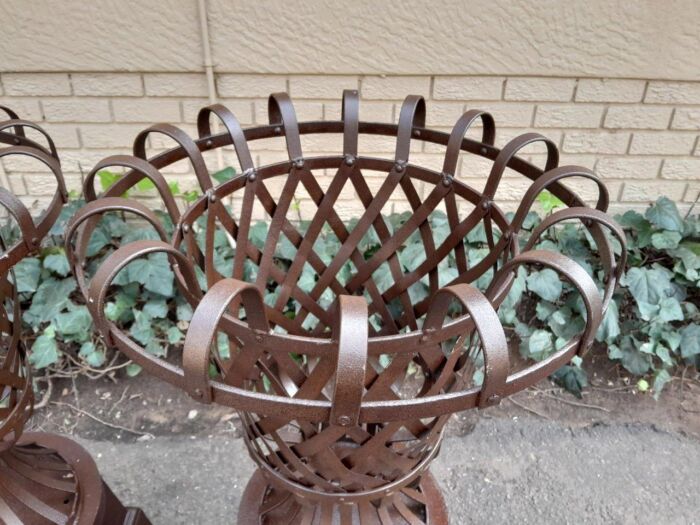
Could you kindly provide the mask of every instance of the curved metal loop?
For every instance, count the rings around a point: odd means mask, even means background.
[[[0,142],[16,145],[36,148],[48,154],[57,160],[59,160],[57,149],[53,140],[47,132],[40,126],[30,121],[20,119],[10,120],[11,121],[0,122]],[[39,132],[45,139],[48,145],[48,149],[35,141],[26,137],[24,128],[30,128]],[[14,128],[14,133],[12,134],[5,132],[6,128]]]
[[[0,453],[10,448],[22,437],[25,425],[31,416],[33,411],[34,397],[31,372],[30,368],[25,364],[21,354],[15,353],[14,357],[7,353],[5,359],[12,359],[12,363],[6,361],[0,369],[0,386],[2,390],[10,389],[10,406],[0,410]],[[12,346],[17,350],[19,341],[15,341]],[[16,396],[19,389],[19,397]],[[19,314],[19,308],[16,313]]]
[[[463,139],[468,131],[477,119],[481,119],[483,126],[482,138],[481,142],[486,145],[493,146],[495,139],[496,131],[494,118],[490,113],[476,109],[472,109],[465,112],[458,120],[454,126],[449,139],[445,154],[442,172],[447,176],[454,177],[456,170]]]
[[[426,105],[423,97],[414,95],[409,95],[405,99],[401,107],[397,132],[397,142],[395,156],[395,162],[400,165],[407,163],[409,159],[410,149],[410,142],[414,132],[414,128],[424,128],[426,117]]]
[[[0,149],[0,158],[11,155],[22,155],[31,157],[41,162],[50,169],[57,182],[57,188],[53,198],[43,215],[37,222],[31,221],[34,224],[35,238],[30,238],[28,246],[30,251],[39,246],[40,241],[48,232],[55,222],[61,212],[62,206],[67,200],[67,191],[58,160],[42,150],[36,148],[24,146],[15,146],[2,149]],[[27,254],[25,252],[20,258]]]
[[[27,251],[30,252],[38,247],[40,239],[33,220],[30,213],[21,201],[15,195],[5,188],[0,187],[0,203],[15,219],[20,230],[21,238],[22,243],[26,246]]]
[[[361,296],[340,295],[337,301],[333,339],[338,342],[338,351],[331,407],[330,423],[345,427],[354,426],[358,424],[365,384],[365,374],[367,362],[368,330],[368,306],[366,300]]]
[[[31,141],[34,146],[16,146],[0,149],[0,158],[12,155],[22,155],[31,157],[39,161],[45,165],[50,169],[57,183],[57,194],[63,204],[67,201],[67,191],[63,177],[60,164],[58,158],[45,151],[44,148]]]
[[[125,212],[139,216],[149,222],[154,228],[163,242],[167,242],[167,235],[159,219],[149,208],[137,201],[120,197],[103,197],[86,204],[77,211],[70,220],[66,227],[64,238],[66,255],[82,294],[87,300],[88,294],[88,288],[85,277],[84,268],[86,262],[85,257],[89,237],[87,233],[78,239],[76,249],[73,248],[73,239],[76,235],[80,226],[85,222],[97,218],[107,212]]]
[[[14,110],[9,107],[4,105],[0,105],[0,111],[2,111],[6,113],[10,120],[20,120],[19,116]],[[16,134],[20,136],[24,136],[24,132],[22,128],[21,127],[17,129]]]
[[[557,147],[555,143],[549,139],[538,133],[526,133],[511,140],[499,153],[495,159],[483,191],[484,199],[489,200],[493,199],[503,174],[508,165],[513,158],[521,149],[530,144],[538,142],[544,142],[547,149],[547,159],[544,172],[549,171],[557,166],[559,161],[559,155]]]
[[[50,523],[82,524],[87,523],[98,523],[101,515],[105,514],[104,496],[105,486],[94,461],[90,454],[77,443],[63,436],[41,432],[30,432],[25,434],[17,444],[19,447],[53,452],[65,462],[64,468],[70,473],[74,484],[73,492],[78,501],[75,507],[75,513],[66,514],[70,509],[57,510],[52,507],[48,506],[40,510],[36,507],[37,503],[43,506],[39,499],[34,502],[22,501],[33,508],[33,512],[39,514]],[[38,461],[32,469],[37,476],[41,470],[42,462]],[[52,470],[50,462],[46,468]]]
[[[343,152],[347,162],[348,156],[357,157],[358,153],[359,123],[359,96],[357,90],[343,90],[342,101],[341,119],[344,123],[343,134]]]
[[[169,185],[160,171],[146,160],[135,156],[125,155],[113,155],[105,158],[96,164],[86,177],[83,185],[85,200],[89,202],[95,201],[97,197],[94,185],[95,177],[101,170],[112,167],[122,167],[131,170],[114,182],[110,187],[105,189],[102,198],[117,197],[121,196],[144,179],[149,179],[155,186],[172,221],[175,225],[180,219],[180,212]]]
[[[557,224],[567,220],[580,220],[589,230],[597,245],[604,268],[605,274],[605,288],[602,307],[602,312],[606,312],[615,289],[625,270],[627,257],[626,250],[626,236],[619,224],[601,210],[584,207],[574,207],[557,211],[546,217],[533,231],[525,246],[524,251],[531,250],[545,231]],[[605,226],[617,239],[621,246],[619,261],[615,261],[614,251],[604,233],[600,228],[600,225]]]
[[[280,125],[284,130],[288,154],[291,161],[295,163],[303,163],[303,157],[298,122],[293,104],[290,98],[287,94],[283,93],[274,93],[269,96],[268,103],[268,111],[269,121],[271,125]]]
[[[134,141],[133,150],[134,155],[146,161],[150,160],[146,157],[145,144],[147,137],[152,133],[161,133],[173,139],[182,149],[186,154],[193,168],[201,189],[204,191],[210,190],[213,186],[206,164],[199,148],[193,139],[181,129],[173,125],[164,123],[154,125],[139,133]]]
[[[430,338],[432,332],[437,331],[443,324],[450,305],[455,299],[459,302],[471,318],[480,338],[484,359],[484,379],[477,403],[480,408],[491,406],[499,403],[504,396],[505,385],[510,369],[510,363],[507,340],[498,316],[488,298],[475,287],[466,283],[462,283],[441,288],[432,299],[423,327],[423,331],[426,337]]]
[[[210,120],[210,115],[213,114],[219,118],[225,127],[236,152],[243,174],[247,176],[255,168],[245,135],[239,121],[230,109],[223,105],[218,103],[202,108],[198,114],[197,121],[198,133],[201,140],[212,136]]]
[[[562,193],[559,183],[562,179],[577,177],[588,179],[592,181],[597,185],[599,192],[596,207],[599,211],[606,212],[609,202],[609,194],[601,179],[590,169],[578,166],[567,165],[554,168],[544,173],[532,183],[524,195],[512,220],[510,230],[517,233],[520,229],[538,196],[542,191],[547,190],[562,200],[568,206],[582,206],[583,202],[575,194],[568,192]]]
[[[592,343],[603,316],[603,309],[601,297],[596,284],[585,270],[577,263],[571,259],[559,253],[545,250],[531,250],[522,253],[507,262],[494,277],[493,281],[486,292],[486,296],[495,304],[500,304],[508,291],[506,284],[517,267],[523,265],[541,265],[552,269],[565,277],[579,292],[583,300],[587,313],[586,326],[583,333],[578,337],[577,354],[583,356]]]
[[[255,285],[234,279],[228,278],[216,282],[201,299],[192,317],[184,343],[182,362],[186,390],[195,399],[207,403],[212,402],[212,388],[209,381],[209,366],[211,350],[219,323],[229,307],[239,296],[246,313],[248,325],[260,335],[268,333],[269,327],[261,293]]]
[[[183,276],[175,279],[181,286],[181,290],[186,299],[195,308],[201,295],[195,272],[189,260],[184,254],[164,241],[140,240],[121,247],[109,255],[100,266],[93,277],[88,288],[87,302],[96,326],[110,344],[114,343],[112,338],[113,332],[121,331],[106,318],[104,311],[107,293],[113,280],[122,269],[135,260],[154,253],[166,253],[171,261],[172,268],[175,273],[179,273]],[[144,349],[135,344],[128,348],[120,347],[134,360],[157,375],[160,368],[160,360],[146,353]],[[193,284],[193,289],[184,288],[184,283]]]

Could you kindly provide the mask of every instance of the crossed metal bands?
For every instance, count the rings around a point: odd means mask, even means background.
[[[494,147],[495,124],[491,114],[473,109],[463,114],[449,134],[425,128],[425,101],[419,96],[406,97],[397,124],[360,122],[358,92],[344,91],[341,121],[298,122],[287,94],[269,96],[269,125],[243,130],[234,115],[221,104],[201,109],[196,140],[170,124],[153,125],[136,136],[133,156],[111,156],[98,163],[85,179],[86,204],[72,219],[66,230],[66,253],[96,325],[106,344],[203,403],[217,403],[239,410],[247,448],[258,469],[245,490],[238,515],[238,524],[448,524],[447,511],[438,485],[427,469],[439,451],[445,425],[453,412],[496,405],[500,400],[541,380],[589,348],[625,265],[625,234],[606,214],[609,194],[590,169],[559,165],[556,144],[535,132],[516,137],[501,149]],[[522,267],[550,268],[579,293],[585,307],[585,329],[548,358],[533,364],[511,362],[508,344],[497,313]],[[181,296],[194,310],[186,335],[181,360],[156,357],[132,339],[127,329],[104,314],[116,278],[131,262],[165,253]],[[536,248],[544,232],[565,221],[581,221],[595,241],[605,276],[602,291],[582,267],[561,254]],[[106,256],[88,257],[88,243],[103,215],[115,212],[150,224],[160,240],[142,240],[125,244]],[[203,194],[181,212],[161,170],[183,159],[191,164]],[[506,167],[533,181],[510,220],[493,200]],[[213,183],[202,152],[233,145],[241,168],[240,174],[218,185]],[[461,152],[492,160],[491,172],[481,193],[454,177]],[[568,206],[547,216],[520,244],[521,227],[537,196],[547,189]],[[248,143],[276,137],[285,140],[289,160],[255,167]],[[333,155],[303,157],[302,135],[341,134],[343,151]],[[442,145],[446,152],[441,173],[410,162],[411,142]],[[359,135],[396,137],[395,159],[362,156],[357,148]],[[123,195],[145,178],[151,180],[163,204],[164,214]],[[585,178],[598,185],[598,203],[591,209],[561,182]],[[344,223],[335,207],[343,190],[353,192],[364,209],[356,221]],[[548,157],[543,170],[516,156],[523,147],[544,142]],[[419,238],[424,252],[409,272],[398,255],[409,238]],[[94,187],[97,172],[114,167],[127,170],[99,198]],[[483,228],[487,251],[478,261],[471,257],[465,239],[475,228]],[[382,214],[391,199],[407,202],[411,210],[397,227]],[[146,140],[158,133],[176,141],[177,147],[148,158]],[[295,197],[306,194],[317,208],[310,222],[294,219]],[[270,223],[262,248],[252,240],[255,210],[262,208]],[[436,237],[430,220],[438,210],[445,214],[450,233]],[[318,252],[317,240],[332,235],[338,248],[331,254]],[[448,261],[458,270],[447,286],[440,286]],[[231,264],[223,264],[218,250],[222,243],[233,251]],[[411,292],[416,283],[425,283],[430,293],[424,299]],[[480,123],[481,141],[465,138],[469,128]],[[369,235],[376,240],[376,249],[368,253],[359,248]],[[381,176],[379,190],[371,191],[366,175]],[[294,255],[283,265],[277,254],[282,245]],[[301,286],[299,277],[311,267],[314,282]],[[380,267],[388,268],[391,282],[375,279]],[[319,173],[333,173],[326,188],[321,187]],[[223,126],[223,133],[211,133],[213,117]],[[611,238],[616,237],[622,248],[617,258]],[[271,190],[275,183],[283,188],[276,198]],[[483,293],[474,283],[489,282]],[[219,349],[222,336],[229,351]]]
[[[35,252],[60,213],[67,196],[58,156],[53,141],[39,126],[19,118],[11,109],[0,106],[0,111],[8,116],[0,122],[0,158],[12,156],[29,157],[43,164],[56,178],[57,188],[50,204],[37,223],[18,198],[5,188],[0,188],[0,204],[19,230],[9,238],[0,238],[0,376],[0,523],[9,525],[26,524],[113,524],[148,525],[148,521],[139,510],[124,508],[102,479],[92,458],[82,447],[67,438],[46,433],[23,431],[32,413],[34,401],[31,376],[21,338],[21,312],[13,267],[25,257]],[[30,129],[47,143],[42,145],[26,135]]]

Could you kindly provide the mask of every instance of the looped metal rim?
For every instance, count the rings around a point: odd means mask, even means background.
[[[489,232],[495,224],[503,232],[499,240],[490,243],[491,253],[480,263],[463,274],[457,282],[468,282],[495,264],[500,256],[506,264],[494,280],[500,288],[488,297],[497,309],[513,281],[513,260],[518,260],[519,250],[516,233],[539,192],[546,188],[570,206],[588,210],[577,196],[561,184],[561,180],[575,175],[591,179],[599,186],[598,214],[592,214],[592,232],[603,223],[602,212],[607,208],[608,198],[604,187],[590,170],[574,167],[557,168],[558,154],[555,144],[540,135],[532,133],[516,138],[501,150],[493,146],[495,127],[490,114],[474,110],[465,113],[450,135],[424,128],[425,104],[420,97],[408,97],[402,108],[399,125],[368,123],[357,120],[357,96],[349,91],[344,95],[343,122],[297,122],[289,99],[284,93],[270,96],[270,125],[241,130],[228,110],[218,105],[203,109],[198,124],[200,136],[197,140],[186,139],[173,126],[157,125],[139,135],[134,149],[140,160],[146,159],[144,137],[151,131],[165,132],[179,142],[180,146],[147,160],[154,171],[188,156],[195,167],[200,164],[201,152],[233,143],[239,156],[247,156],[246,142],[279,135],[284,129],[290,161],[249,169],[243,174],[214,188],[201,170],[197,170],[198,180],[207,193],[196,201],[179,217],[171,245],[182,249],[192,245],[191,234],[195,219],[241,188],[249,196],[256,195],[258,182],[296,170],[303,172],[341,165],[341,170],[381,169],[399,180],[405,176],[434,184],[434,200],[457,194],[478,206],[465,221],[455,222],[453,205],[448,204],[448,215],[454,227],[450,234],[450,244],[430,248],[438,258],[445,256],[476,223],[484,221]],[[418,400],[364,401],[358,421],[392,421],[407,417],[438,415],[477,406],[481,389],[476,388]],[[257,399],[259,412],[271,415],[284,413],[287,406],[297,406],[300,417],[318,420],[330,417],[331,402],[307,400],[299,403],[260,393],[249,396],[232,385],[211,381],[211,400],[251,411]],[[223,314],[222,326],[234,336],[255,342],[259,349],[274,355],[290,344],[304,355],[323,355],[336,345],[326,337],[270,333],[258,341],[245,323]],[[569,265],[556,259],[574,285],[584,294],[589,310],[589,326],[586,333],[531,369],[535,376],[550,373],[570,359],[582,341],[587,341],[602,309],[607,303],[616,279],[608,280],[603,303],[590,297],[591,285]],[[507,166],[536,181],[525,196],[511,224],[491,199]],[[483,194],[451,177],[457,151],[465,151],[495,160]],[[431,206],[415,208],[413,221],[397,233],[390,244],[383,246],[347,284],[349,291],[357,288],[369,278],[373,270],[424,220]],[[310,133],[339,133],[345,133],[344,155],[302,158],[298,137]],[[424,344],[426,330],[414,330],[400,336],[369,335],[367,354],[413,352]],[[446,145],[448,149],[443,172],[439,173],[408,163],[408,142],[418,137],[423,141]],[[362,133],[398,136],[396,161],[358,156],[353,135]],[[93,312],[104,335],[132,357],[143,362],[145,353],[93,307]],[[424,263],[412,273],[405,274],[381,295],[386,300],[400,298],[403,290],[422,275],[430,275],[432,295],[438,291],[436,278]],[[474,327],[472,317],[466,313],[428,336],[437,344]],[[549,152],[544,172],[516,156],[517,151],[534,142],[544,142]],[[150,359],[147,365],[151,371],[182,387],[187,385],[182,369]],[[506,395],[522,387],[526,374],[509,375],[501,363],[498,373],[507,377],[501,387],[481,401],[484,407],[488,397]],[[196,282],[177,271],[178,284],[194,306],[198,305]],[[122,248],[108,258],[113,269],[136,257],[139,250]],[[98,272],[91,286],[90,298],[104,297],[109,280],[104,272]],[[212,112],[228,123],[226,134],[209,135],[208,118]],[[479,117],[484,123],[482,143],[463,137],[470,125]],[[122,192],[139,179],[127,173],[121,183],[106,191],[106,195]],[[613,253],[606,238],[595,233],[605,255]],[[247,232],[230,222],[234,234],[241,242],[247,238]],[[181,270],[202,255],[190,254],[178,264]],[[553,221],[590,217],[582,212],[577,215],[557,215]],[[242,267],[238,252],[234,264],[234,278],[240,278]],[[606,272],[618,274],[620,266],[610,267],[610,257],[605,256]],[[430,300],[416,307],[417,314],[429,312]],[[272,231],[283,229],[283,221],[274,217]],[[267,246],[262,252],[261,266],[267,267],[264,257],[272,252]],[[529,241],[528,248],[545,228],[539,228]],[[96,204],[91,214],[110,209]],[[219,279],[206,272],[210,285]],[[442,184],[446,174],[450,176],[448,185]],[[333,276],[331,265],[326,275]],[[84,214],[74,225],[85,220]],[[78,259],[85,255],[77,250]]]

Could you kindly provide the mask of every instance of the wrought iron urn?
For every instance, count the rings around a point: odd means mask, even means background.
[[[606,214],[608,194],[600,180],[587,168],[559,165],[555,143],[534,132],[517,137],[501,149],[494,146],[495,124],[491,114],[470,109],[448,133],[425,128],[425,101],[416,95],[405,98],[396,124],[360,121],[357,91],[343,93],[341,121],[298,122],[287,94],[272,94],[269,99],[269,124],[243,130],[234,115],[221,104],[201,109],[196,140],[170,124],[155,125],[136,136],[133,156],[114,156],[101,161],[86,178],[84,192],[89,203],[71,220],[66,247],[96,324],[106,341],[152,374],[180,388],[203,403],[218,403],[240,411],[247,448],[258,469],[245,490],[238,516],[239,524],[448,523],[446,508],[439,487],[427,468],[439,452],[445,424],[454,412],[497,405],[503,398],[543,379],[589,348],[624,266],[624,234]],[[195,310],[186,334],[181,362],[154,357],[104,314],[112,282],[127,265],[155,253],[167,254],[181,294]],[[585,307],[585,330],[549,357],[535,364],[511,362],[507,340],[497,313],[521,266],[550,268],[579,293]],[[113,211],[132,214],[150,223],[160,239],[131,242],[110,254],[88,278],[86,247],[99,216]],[[542,233],[560,223],[573,220],[585,225],[597,245],[605,276],[602,291],[581,265],[558,253],[535,248]],[[160,170],[182,160],[190,163],[204,194],[181,213]],[[533,181],[510,219],[494,199],[506,167]],[[202,153],[232,145],[242,170],[236,177],[215,186]],[[171,238],[152,207],[121,196],[145,177],[155,185],[175,231]],[[461,153],[493,162],[482,192],[454,177]],[[546,189],[568,206],[548,216],[532,232],[521,229],[537,195]],[[276,137],[285,141],[288,160],[255,167],[248,143]],[[394,136],[397,150],[393,159],[368,156],[358,152],[358,136]],[[322,134],[342,135],[342,152],[305,158],[301,140]],[[411,143],[442,147],[445,154],[441,173],[410,161]],[[346,225],[337,211],[337,197],[349,187],[363,207],[360,218]],[[563,183],[564,179],[590,179],[598,188],[598,205],[591,209]],[[98,198],[94,188],[96,172],[117,165],[128,171]],[[475,263],[465,248],[465,237],[476,228],[483,228],[487,254]],[[409,272],[398,254],[410,236],[420,236],[424,250]],[[548,158],[543,170],[515,155],[524,147],[538,142],[545,144]],[[315,215],[303,223],[295,219],[294,198],[301,191],[314,202]],[[149,158],[145,140],[155,134],[165,134],[179,145]],[[389,225],[382,213],[398,197],[409,209],[400,225]],[[252,242],[255,209],[263,209],[270,226],[262,245]],[[428,219],[439,209],[449,223],[449,235],[436,239]],[[323,232],[336,237],[339,248],[331,254],[317,252],[316,241]],[[222,241],[236,251],[229,266],[221,265],[216,252]],[[289,266],[281,267],[275,254],[282,244],[294,253]],[[379,242],[369,256],[357,247],[370,234]],[[387,265],[393,282],[377,282],[374,276],[381,265]],[[428,296],[416,300],[411,287],[420,281],[428,285]],[[458,271],[445,285],[443,272],[449,257]],[[314,270],[313,283],[300,283],[300,275],[307,264]],[[480,123],[481,141],[464,137],[474,123]],[[367,174],[380,175],[381,185],[372,192]],[[223,335],[230,348],[225,354],[216,343]],[[212,133],[212,117],[223,127],[223,133]],[[611,233],[623,248],[616,257]],[[488,285],[483,292],[473,283],[486,279]],[[319,183],[322,173],[329,182],[325,188]]]
[[[67,195],[57,152],[53,142],[43,129],[32,123],[21,119],[10,109],[0,105],[0,110],[8,116],[0,122],[0,156],[5,162],[13,157],[33,159],[56,177],[56,190],[48,208],[36,223],[19,198],[5,188],[0,187],[0,204],[10,217],[11,227],[4,229],[0,239],[0,453],[0,523],[9,525],[26,524],[36,525],[61,524],[110,524],[149,525],[148,521],[139,509],[125,509],[103,481],[93,460],[83,448],[68,438],[41,432],[23,432],[32,412],[34,401],[31,377],[21,337],[21,310],[13,268],[22,259],[38,250],[41,242],[59,216]]]

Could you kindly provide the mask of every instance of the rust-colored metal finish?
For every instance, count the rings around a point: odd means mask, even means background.
[[[0,108],[10,119],[0,122],[0,142],[9,147],[0,147],[0,158],[12,156],[29,156],[41,162],[56,177],[57,190],[48,208],[36,223],[20,200],[5,188],[0,188],[0,203],[18,229],[17,240],[0,239],[2,251],[0,258],[0,439],[0,523],[11,525],[24,524],[110,524],[149,525],[141,510],[125,508],[102,480],[94,461],[84,449],[68,438],[44,433],[23,432],[33,409],[33,393],[30,373],[21,339],[21,311],[13,273],[14,265],[39,248],[41,241],[58,217],[67,195],[56,150],[49,136],[37,125],[21,120],[8,108]],[[26,136],[28,128],[43,136],[46,146]]]
[[[169,124],[158,124],[137,135],[133,156],[115,156],[101,161],[85,179],[85,195],[90,203],[73,218],[66,236],[67,250],[96,324],[106,341],[150,372],[205,403],[215,402],[240,411],[248,450],[259,469],[245,490],[238,523],[291,524],[447,524],[444,502],[427,468],[439,450],[444,426],[452,413],[476,407],[485,408],[553,373],[589,347],[624,267],[624,234],[605,213],[609,201],[605,187],[589,169],[559,165],[555,143],[533,132],[517,137],[501,149],[494,146],[495,124],[491,114],[476,110],[466,111],[449,134],[425,128],[426,107],[422,97],[410,96],[403,102],[397,125],[360,121],[357,91],[345,91],[341,121],[298,122],[287,94],[273,94],[269,100],[269,125],[243,130],[232,113],[220,104],[201,109],[196,140]],[[132,261],[157,253],[168,254],[181,293],[194,309],[180,365],[151,355],[103,313],[113,279]],[[579,292],[586,310],[585,330],[547,359],[517,370],[511,364],[506,338],[497,313],[521,265],[551,268]],[[161,240],[142,240],[122,246],[103,261],[90,280],[83,270],[87,243],[100,215],[112,211],[128,212],[151,223]],[[603,293],[582,267],[562,254],[535,249],[541,233],[565,220],[581,220],[596,242],[606,275]],[[191,163],[204,195],[181,212],[159,170],[185,158]],[[509,221],[494,199],[506,167],[533,181],[514,216]],[[170,240],[154,212],[136,201],[119,197],[145,177],[153,182],[176,229]],[[524,220],[539,192],[549,190],[569,207],[551,215],[532,232],[521,254],[519,238]],[[233,144],[242,173],[218,186],[212,182],[202,152]],[[492,160],[492,170],[480,192],[455,177],[461,152]],[[284,137],[289,160],[263,166],[254,166],[249,141]],[[343,150],[334,155],[304,157],[301,137],[317,134],[342,134]],[[397,140],[394,159],[365,156],[357,150],[360,135],[391,136]],[[444,163],[440,173],[410,161],[411,142],[444,146]],[[343,189],[350,188],[365,210],[351,228],[345,226],[335,207]],[[592,209],[561,182],[574,178],[591,179],[600,190],[596,209]],[[127,167],[126,174],[98,198],[93,187],[96,171],[112,166]],[[522,148],[537,142],[545,144],[548,156],[544,171],[516,156]],[[303,225],[292,217],[293,199],[300,192],[315,203],[317,213]],[[471,260],[463,239],[482,225],[488,249],[478,261]],[[255,209],[263,209],[271,223],[262,248],[250,240]],[[149,159],[144,144],[151,134],[165,134],[179,145]],[[381,213],[397,197],[411,206],[400,225],[390,226]],[[412,235],[421,239],[425,251],[408,267],[397,251]],[[450,230],[445,238],[435,238],[429,218],[442,209]],[[336,237],[339,247],[334,254],[318,253],[315,244],[322,232]],[[217,264],[217,242],[236,246],[231,266]],[[369,233],[378,239],[378,248],[366,259],[359,245]],[[274,255],[282,244],[295,252],[290,265],[282,267]],[[430,288],[427,298],[413,300],[412,287],[422,281]],[[476,121],[481,123],[481,141],[464,137]],[[375,282],[375,271],[386,264],[391,282]],[[605,228],[617,237],[622,249],[617,259]],[[313,283],[298,281],[306,265],[314,269]],[[226,131],[212,135],[210,117],[219,118]],[[224,334],[231,351],[218,351],[217,334]],[[473,283],[490,274],[490,285],[483,293]],[[458,275],[445,278],[447,260],[455,263]],[[483,364],[483,381],[476,385],[472,376]],[[374,192],[369,186],[369,172],[380,179]],[[325,188],[320,185],[320,172],[332,173]],[[206,283],[206,294],[196,276],[197,270]],[[235,213],[225,206],[234,197]],[[274,185],[283,189],[273,197]]]

